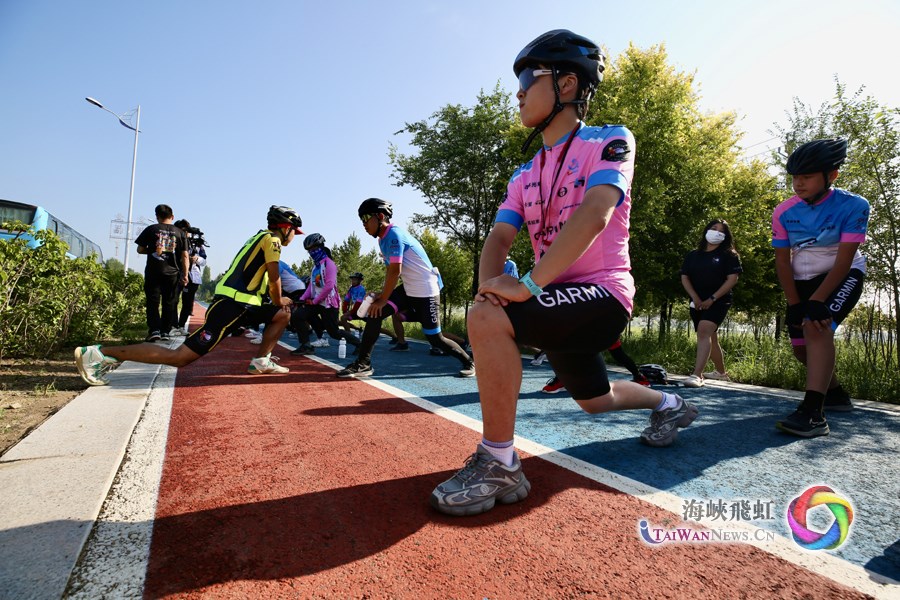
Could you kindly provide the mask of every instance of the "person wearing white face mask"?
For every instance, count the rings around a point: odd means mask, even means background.
[[[696,249],[687,254],[681,269],[681,282],[690,298],[690,313],[697,336],[697,351],[694,372],[683,382],[686,387],[702,387],[705,379],[728,380],[722,350],[717,337],[718,328],[724,320],[732,303],[732,289],[736,284],[742,268],[728,223],[722,219],[715,219],[707,225]],[[704,374],[703,370],[711,358],[716,370]]]

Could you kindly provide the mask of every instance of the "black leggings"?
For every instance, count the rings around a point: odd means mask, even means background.
[[[201,284],[189,283],[184,289],[181,296],[182,300],[182,305],[179,319],[178,320],[178,327],[185,328],[192,313],[196,293],[200,285]]]
[[[290,323],[297,334],[301,344],[308,344],[311,330],[315,331],[317,336],[321,337],[324,331],[327,331],[330,337],[335,340],[346,339],[348,343],[355,346],[359,344],[359,339],[355,336],[341,330],[338,325],[338,308],[326,307],[318,305],[299,305],[293,310]]]

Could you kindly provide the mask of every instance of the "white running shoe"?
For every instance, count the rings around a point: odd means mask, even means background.
[[[330,345],[328,339],[327,339],[323,337],[312,343],[310,345],[315,348],[320,348],[329,347]]]
[[[266,356],[253,359],[248,368],[248,373],[256,375],[259,374],[269,374],[273,373],[278,374],[288,373],[290,370],[277,364],[279,358],[270,354]]]
[[[683,380],[684,387],[695,388],[703,387],[705,383],[702,377],[692,374]]]
[[[258,332],[252,329],[248,329],[245,333],[244,336],[248,338],[252,338],[261,336],[262,335]]]
[[[712,380],[721,381],[731,381],[730,377],[725,373],[721,373],[716,370],[709,372],[703,374],[703,378]]]
[[[251,339],[250,338],[250,343],[256,345],[260,345],[262,342],[262,336],[258,336]]]
[[[534,358],[531,362],[531,365],[537,367],[541,366],[546,359],[546,355],[545,352],[541,351]]]
[[[86,346],[77,347],[74,352],[75,361],[80,375],[85,382],[92,386],[97,386],[108,385],[108,381],[105,374],[120,362],[116,359],[108,357],[103,354],[99,345]]]

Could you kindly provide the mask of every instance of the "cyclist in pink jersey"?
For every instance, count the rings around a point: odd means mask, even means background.
[[[468,316],[468,331],[475,358],[483,420],[483,439],[461,470],[434,490],[429,501],[436,510],[453,515],[474,515],[492,509],[496,502],[511,503],[524,499],[531,490],[513,446],[516,411],[522,369],[519,344],[544,349],[553,368],[580,407],[588,413],[635,409],[650,409],[650,424],[640,436],[650,446],[668,446],[677,438],[678,428],[687,426],[698,416],[696,407],[673,394],[662,393],[626,380],[610,383],[601,353],[616,342],[628,321],[633,305],[634,286],[628,257],[629,222],[635,142],[632,133],[623,126],[590,127],[581,123],[592,93],[602,78],[605,58],[595,42],[566,30],[553,30],[535,39],[520,52],[513,65],[520,87],[517,96],[522,124],[535,129],[530,139],[541,133],[543,145],[532,160],[515,171],[481,255],[478,294]],[[518,280],[503,273],[505,259],[521,226],[527,227],[535,255],[535,268]]]

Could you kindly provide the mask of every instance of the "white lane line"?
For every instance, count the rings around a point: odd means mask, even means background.
[[[70,580],[65,598],[90,600],[96,598],[142,598],[148,564],[152,533],[165,453],[177,368],[162,366],[153,386],[144,409],[128,445],[122,465],[111,488],[88,541]]]
[[[803,551],[792,540],[776,534],[775,541],[757,541],[756,532],[768,532],[745,522],[729,522],[729,527],[749,532],[750,541],[746,543],[822,576],[880,599],[897,599],[900,595],[899,582],[839,558],[827,554]],[[681,497],[655,488],[562,453],[528,439],[516,436],[516,446],[525,451],[601,484],[638,498],[677,515],[681,515],[684,501]],[[362,378],[359,380],[455,423],[482,434],[482,422],[377,380]],[[337,370],[344,367],[310,354],[308,358]]]

